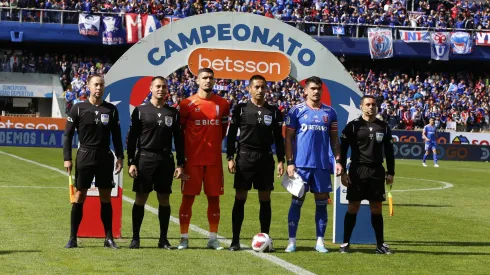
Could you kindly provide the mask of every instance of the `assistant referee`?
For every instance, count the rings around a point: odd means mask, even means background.
[[[72,164],[72,141],[75,129],[77,130],[80,144],[77,154],[75,172],[76,202],[72,204],[71,219],[71,233],[66,248],[77,248],[77,232],[83,216],[83,205],[88,191],[95,176],[95,185],[98,189],[101,206],[100,213],[106,236],[103,246],[114,249],[119,248],[113,240],[112,225],[112,219],[111,190],[114,186],[114,156],[110,148],[110,142],[111,134],[117,160],[115,170],[116,175],[122,170],[124,156],[118,110],[114,105],[102,100],[105,86],[103,76],[95,74],[88,78],[88,86],[90,93],[89,99],[73,106],[67,119],[64,137],[64,167],[71,176]]]
[[[270,198],[271,192],[274,188],[274,175],[275,165],[271,146],[275,144],[278,163],[278,177],[282,176],[284,172],[285,150],[282,132],[283,117],[277,107],[269,105],[265,100],[265,96],[267,89],[266,79],[260,75],[255,75],[250,78],[248,89],[250,96],[250,101],[236,105],[232,112],[232,118],[228,132],[227,149],[228,168],[230,173],[235,174],[234,185],[236,192],[232,215],[232,224],[233,238],[229,251],[235,251],[240,250],[240,232],[244,217],[244,207],[249,190],[253,187],[258,190],[258,196],[260,204],[260,211],[259,218],[261,226],[261,233],[269,234],[271,219],[271,203]],[[236,151],[235,145],[239,128],[240,136],[238,143],[238,151],[235,164],[234,156]]]
[[[144,208],[150,192],[155,189],[159,203],[158,216],[160,224],[160,235],[158,247],[168,249],[172,248],[167,238],[168,229],[171,210],[169,202],[169,197],[172,192],[172,178],[180,178],[183,172],[184,158],[184,143],[181,133],[179,113],[176,109],[166,104],[165,100],[168,94],[167,83],[163,77],[157,76],[152,79],[150,89],[152,96],[150,101],[134,109],[131,118],[131,124],[128,136],[128,154],[129,176],[134,179],[133,191],[137,193],[132,211],[133,237],[130,246],[131,250],[140,248],[140,230],[144,215]],[[172,138],[174,141],[177,158],[177,169],[175,165],[172,150]]]
[[[385,190],[384,183],[391,185],[395,174],[395,162],[391,130],[388,124],[376,118],[377,110],[377,105],[376,100],[373,96],[368,95],[361,97],[361,106],[362,116],[348,123],[342,133],[341,138],[341,165],[346,172],[347,153],[350,146],[351,148],[351,161],[349,174],[343,173],[341,177],[342,184],[347,187],[347,191],[348,209],[345,215],[344,224],[344,238],[343,243],[340,248],[340,253],[348,253],[350,249],[349,243],[356,221],[357,214],[362,200],[368,200],[370,205],[371,213],[371,220],[374,230],[377,242],[376,253],[381,254],[392,254],[388,245],[384,243],[384,230],[382,212],[382,202],[385,201]],[[387,169],[386,174],[383,165],[383,148],[386,159],[386,163]]]

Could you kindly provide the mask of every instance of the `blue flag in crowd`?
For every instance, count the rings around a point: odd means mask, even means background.
[[[334,35],[345,35],[345,31],[344,26],[332,26],[332,30]]]

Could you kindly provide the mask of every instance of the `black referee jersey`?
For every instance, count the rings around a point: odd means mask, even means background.
[[[124,158],[120,124],[118,110],[113,104],[103,101],[101,105],[97,106],[92,104],[87,100],[76,104],[71,109],[68,117],[64,135],[63,150],[65,161],[72,160],[72,141],[75,129],[78,131],[78,136],[81,147],[93,150],[109,150],[110,146],[110,140],[111,134],[115,152],[116,158],[120,159]]]
[[[135,108],[131,117],[131,124],[128,136],[127,155],[128,153],[128,165],[135,165],[135,159],[136,149],[141,150],[146,150],[158,153],[171,153],[172,149],[172,137],[174,141],[177,158],[177,165],[182,166],[185,160],[184,155],[184,144],[181,132],[180,123],[180,118],[177,109],[167,105],[158,108],[150,102]]]
[[[351,150],[351,163],[363,165],[362,164],[374,166],[383,164],[384,160],[383,155],[383,148],[386,159],[386,167],[388,175],[395,175],[395,163],[391,129],[389,128],[388,124],[376,118],[373,122],[366,121],[361,117],[353,120],[347,124],[342,132],[341,139],[341,164],[344,170],[346,169],[347,153],[350,146]]]
[[[284,139],[282,133],[283,118],[278,108],[267,103],[260,107],[250,102],[237,104],[233,109],[230,126],[228,131],[227,152],[227,157],[233,157],[236,152],[235,146],[238,129],[240,129],[240,135],[238,143],[238,147],[252,151],[270,152],[272,144],[275,144],[277,158],[279,162],[284,162],[285,158],[285,154]]]

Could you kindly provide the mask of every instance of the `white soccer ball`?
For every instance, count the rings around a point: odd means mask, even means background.
[[[272,241],[269,235],[265,233],[259,233],[253,237],[252,244],[252,249],[257,252],[263,252],[267,251],[271,248],[272,244]]]

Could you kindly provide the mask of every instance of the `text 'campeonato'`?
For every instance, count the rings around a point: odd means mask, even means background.
[[[258,26],[250,27],[244,24],[237,24],[232,29],[231,24],[217,24],[216,26],[212,25],[207,25],[196,28],[192,28],[188,34],[178,33],[178,41],[174,41],[170,39],[165,39],[164,44],[164,52],[160,54],[160,47],[155,47],[148,52],[148,59],[151,64],[155,66],[162,65],[165,61],[171,57],[174,52],[179,52],[186,49],[192,45],[200,45],[208,42],[212,38],[217,36],[218,41],[229,41],[233,40],[242,42],[247,41],[258,43],[274,48],[284,53],[289,56],[296,56],[300,64],[307,67],[314,64],[316,57],[314,52],[307,48],[302,48],[303,44],[290,37],[286,37],[281,33],[271,33],[270,28],[262,28]]]

